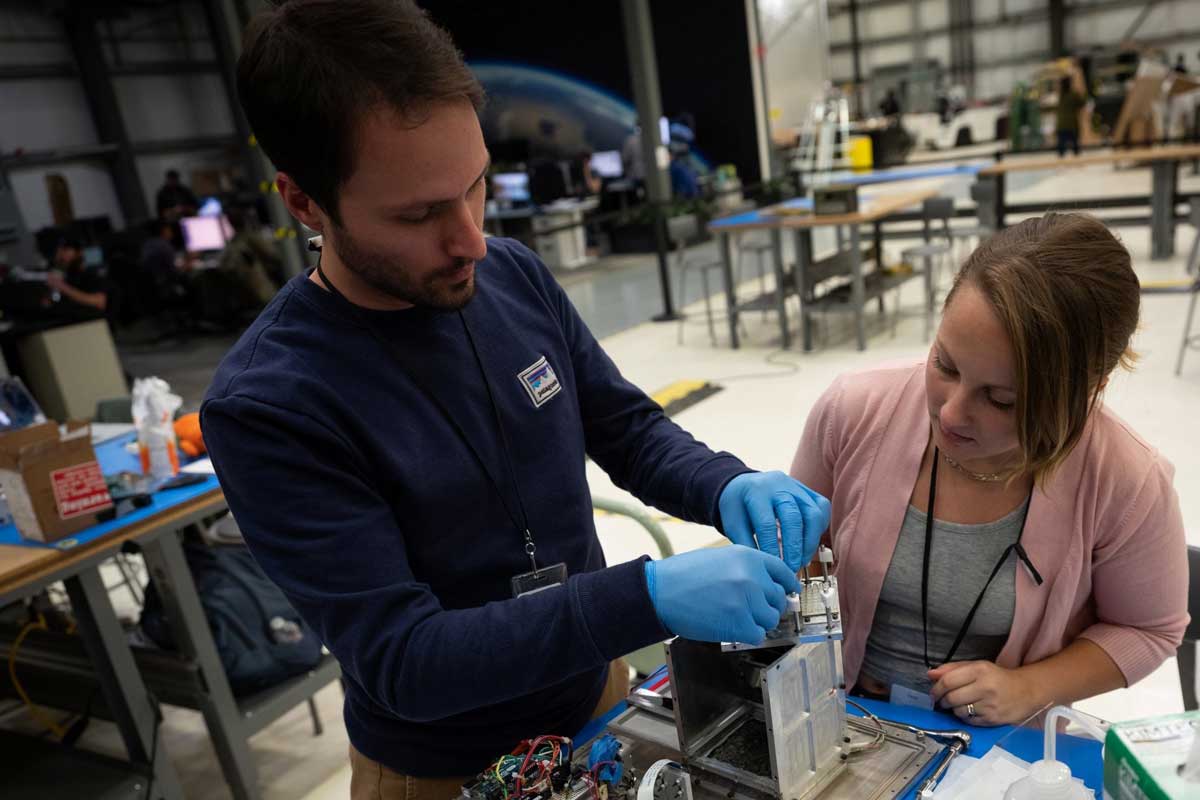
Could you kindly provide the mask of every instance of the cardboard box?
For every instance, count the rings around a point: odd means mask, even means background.
[[[1103,793],[1106,800],[1179,800],[1200,797],[1200,783],[1187,783],[1178,769],[1187,759],[1196,736],[1200,735],[1200,712],[1186,712],[1150,719],[1116,723],[1110,727],[1105,740]]]
[[[90,426],[86,424],[69,424],[66,434],[60,434],[58,423],[48,422],[0,435],[0,487],[5,493],[12,516],[18,530],[25,538],[48,543],[67,537],[96,523],[98,513],[114,507],[91,443]]]

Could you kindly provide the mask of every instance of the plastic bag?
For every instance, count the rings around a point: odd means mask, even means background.
[[[150,377],[142,379],[135,379],[132,394],[132,414],[137,433],[139,452],[143,474],[153,479],[172,477],[179,472],[179,462],[178,449],[173,421],[175,413],[182,404],[182,398],[170,392],[170,386],[160,378]]]

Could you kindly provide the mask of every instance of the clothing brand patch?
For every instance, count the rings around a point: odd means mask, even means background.
[[[557,376],[544,355],[518,375],[521,384],[531,399],[535,407],[540,407],[561,390],[561,385]]]

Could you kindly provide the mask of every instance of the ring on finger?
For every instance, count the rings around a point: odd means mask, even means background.
[[[968,703],[966,706],[967,715],[970,717],[975,717],[977,714],[973,703]]]

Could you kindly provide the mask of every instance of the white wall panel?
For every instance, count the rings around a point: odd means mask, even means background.
[[[946,27],[949,23],[948,3],[944,0],[923,0],[920,9],[921,29],[926,30]]]
[[[912,31],[912,21],[911,8],[907,3],[863,10],[859,12],[859,34],[861,39],[868,39],[907,33]]]
[[[760,0],[760,16],[763,41],[766,45],[765,72],[767,85],[768,115],[773,127],[793,127],[798,125],[809,104],[821,90],[825,80],[832,77],[827,70],[828,42],[823,38],[822,31],[826,26],[821,17],[823,4],[817,0]],[[834,76],[849,76],[852,72],[849,50],[830,57],[829,64],[836,62],[840,65],[832,70]],[[845,72],[839,72],[841,65],[845,65]]]
[[[913,46],[908,42],[889,45],[874,47],[864,52],[863,67],[864,77],[869,77],[871,70],[875,68],[910,63],[913,59]]]
[[[50,148],[93,144],[98,141],[82,87],[75,78],[10,81],[0,81],[0,149],[7,151],[20,147],[29,150],[44,150]]]
[[[109,216],[114,227],[121,227],[125,224],[107,167],[99,163],[72,163],[49,167],[13,170],[10,174],[10,179],[25,225],[31,232],[54,223],[45,183],[44,175],[52,173],[59,174],[65,178],[69,187],[74,211],[77,217]]]
[[[184,137],[229,134],[234,130],[229,108],[219,75],[187,75],[183,76],[121,76],[114,79],[114,86],[130,138],[133,142]]]

